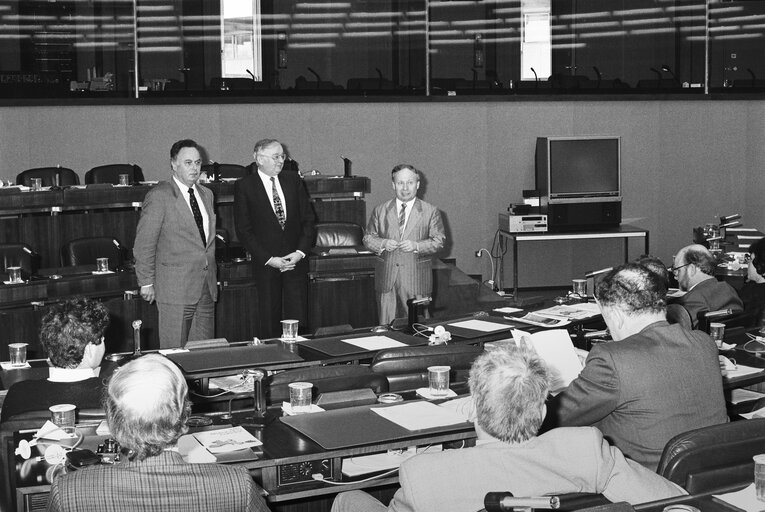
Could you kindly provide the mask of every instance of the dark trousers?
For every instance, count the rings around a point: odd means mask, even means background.
[[[257,289],[258,305],[258,314],[261,328],[258,336],[262,338],[269,338],[280,337],[282,333],[280,321],[284,319],[299,319],[299,332],[303,333],[307,332],[308,308],[308,267],[306,259],[302,259],[294,270],[283,272],[268,266],[256,267],[254,274]]]

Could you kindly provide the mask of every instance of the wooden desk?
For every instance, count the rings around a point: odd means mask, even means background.
[[[558,233],[554,232],[532,233],[510,233],[501,229],[499,231],[500,237],[510,240],[512,244],[513,266],[513,297],[517,297],[518,287],[518,255],[520,242],[547,241],[583,240],[596,239],[624,239],[624,261],[629,262],[629,239],[644,238],[644,254],[649,254],[649,230],[627,225],[622,225],[617,228],[599,231],[565,232]],[[502,289],[503,279],[503,257],[499,259],[499,285]]]
[[[475,436],[472,424],[468,423],[413,432],[393,439],[380,439],[373,427],[367,431],[370,441],[359,444],[326,449],[310,438],[282,421],[280,409],[270,408],[267,414],[265,427],[245,427],[265,443],[256,453],[258,459],[236,462],[250,470],[256,480],[268,493],[267,499],[272,511],[312,510],[316,500],[323,500],[329,505],[336,493],[346,490],[395,486],[398,481],[397,475],[385,477],[366,482],[353,483],[342,475],[341,468],[343,459],[362,455],[436,444],[466,441],[471,444]],[[12,480],[19,511],[44,510],[50,487],[47,478],[49,464],[43,460],[37,461],[30,459],[24,467],[24,476],[14,471]],[[337,430],[342,431],[347,422],[362,417],[367,423],[376,419],[381,423],[388,423],[380,417],[370,419],[369,406],[324,412],[321,421],[332,421],[337,416]],[[32,433],[18,433],[14,433],[14,447],[2,447],[9,452],[9,462],[15,467],[14,461],[20,465],[25,462],[12,451],[21,439],[30,438]],[[322,473],[326,479],[351,482],[341,487],[333,486],[311,479],[312,473]]]

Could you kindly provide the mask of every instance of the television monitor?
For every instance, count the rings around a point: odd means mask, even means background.
[[[548,203],[621,201],[620,180],[620,136],[587,136],[585,137],[541,137],[537,139],[536,156],[536,174],[537,188]]]

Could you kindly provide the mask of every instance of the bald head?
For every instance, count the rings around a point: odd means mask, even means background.
[[[163,356],[156,354],[150,354],[131,361],[116,371],[109,383],[105,403],[107,418],[112,434],[123,447],[132,450],[138,460],[158,454],[166,448],[175,445],[179,437],[187,431],[186,421],[189,413],[189,404],[187,398],[188,389],[183,375],[175,365]]]
[[[714,277],[716,262],[715,258],[707,248],[698,244],[694,244],[682,248],[675,257],[673,263],[673,272],[681,289],[687,291],[698,283]]]

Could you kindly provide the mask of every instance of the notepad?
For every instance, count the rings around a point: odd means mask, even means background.
[[[472,320],[461,321],[449,324],[447,325],[457,327],[483,332],[491,332],[508,329],[508,325],[474,319]]]
[[[398,341],[385,336],[368,336],[366,337],[342,339],[341,342],[356,346],[365,350],[371,351],[397,347],[407,346],[407,345]]]

